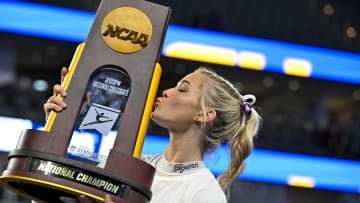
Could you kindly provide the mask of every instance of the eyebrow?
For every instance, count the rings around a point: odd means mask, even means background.
[[[178,86],[179,85],[182,83],[186,83],[191,86],[191,83],[187,80],[180,80],[182,81],[178,82]]]

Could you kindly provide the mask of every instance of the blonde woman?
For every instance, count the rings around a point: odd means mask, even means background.
[[[143,160],[151,164],[157,169],[151,189],[153,193],[151,203],[162,203],[166,202],[179,203],[219,203],[226,202],[229,197],[229,186],[243,171],[246,159],[252,150],[253,146],[253,138],[258,130],[261,118],[253,108],[256,98],[252,95],[241,95],[235,87],[228,81],[214,72],[204,67],[200,68],[187,75],[177,83],[176,87],[165,90],[155,102],[155,109],[152,113],[151,117],[153,121],[169,130],[170,142],[164,154],[152,156],[142,156]],[[204,154],[214,151],[222,143],[230,144],[231,160],[227,170],[216,179],[203,162]],[[59,112],[67,106],[55,97],[58,93],[65,96],[66,92],[57,84],[54,88],[54,95],[43,105],[47,116],[51,110]],[[79,202],[91,202],[88,198],[80,196]],[[105,202],[111,202],[108,195]],[[62,71],[62,75],[66,75],[66,69]]]

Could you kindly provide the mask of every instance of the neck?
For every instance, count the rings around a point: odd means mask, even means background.
[[[164,154],[165,159],[170,162],[181,163],[196,161],[202,161],[203,159],[203,154],[201,149],[202,143],[201,135],[200,130],[188,130],[184,132],[178,132],[170,131],[170,142]]]

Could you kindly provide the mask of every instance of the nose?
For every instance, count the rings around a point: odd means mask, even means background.
[[[167,89],[163,91],[162,94],[163,97],[166,98],[168,97],[168,93],[169,89]]]

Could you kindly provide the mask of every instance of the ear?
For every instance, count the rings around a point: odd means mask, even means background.
[[[200,113],[193,119],[197,122],[209,122],[213,121],[216,117],[216,113],[215,109],[209,109],[206,114],[206,117],[203,117],[205,116],[201,113]]]

